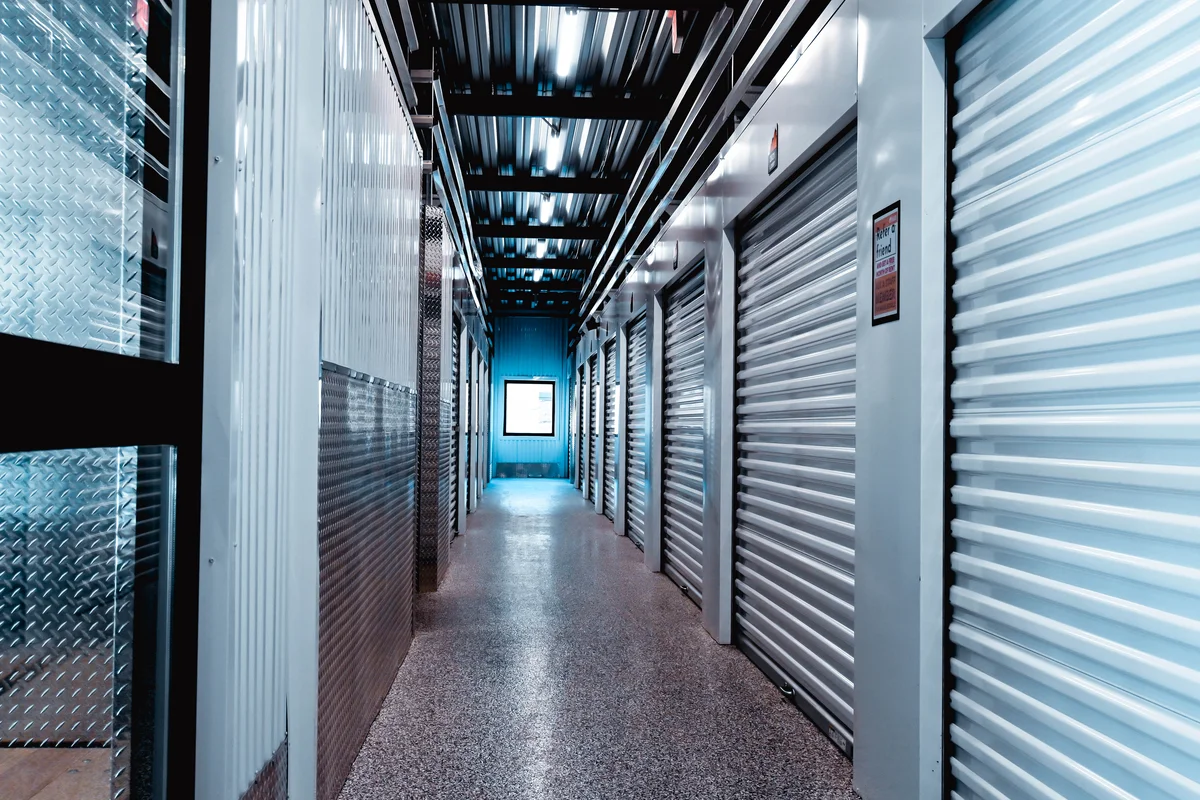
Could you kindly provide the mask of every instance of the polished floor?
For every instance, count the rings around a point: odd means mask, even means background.
[[[719,646],[703,631],[699,611],[666,577],[644,569],[640,551],[590,508],[568,482],[541,480],[493,481],[465,534],[454,542],[450,572],[440,591],[418,598],[416,640],[342,791],[343,800],[411,798],[519,798],[559,800],[582,798],[821,798],[853,798],[850,763],[734,648]]]

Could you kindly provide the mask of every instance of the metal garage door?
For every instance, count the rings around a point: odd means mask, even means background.
[[[627,385],[625,389],[627,408],[625,455],[626,460],[625,487],[626,535],[640,547],[644,549],[645,535],[645,521],[648,485],[647,474],[647,422],[646,389],[648,365],[647,324],[644,314],[631,324],[628,331],[628,362],[626,371]]]
[[[585,489],[585,494],[588,500],[595,501],[596,482],[599,472],[599,460],[601,456],[599,435],[601,430],[602,422],[600,415],[602,402],[600,390],[597,355],[593,355],[589,360],[589,416],[588,439],[588,474]]]
[[[703,588],[703,511],[704,403],[703,399],[705,324],[704,268],[701,264],[668,295],[666,310],[664,420],[663,518],[662,522],[664,571],[683,588],[696,603],[701,605]]]
[[[451,422],[452,432],[452,462],[450,479],[449,504],[452,531],[458,531],[458,514],[457,516],[459,484],[457,477],[461,436],[459,369],[461,325],[456,315],[453,320],[453,334],[451,338],[451,356],[452,418]]]
[[[604,488],[603,512],[610,520],[614,518],[616,499],[616,465],[617,415],[616,411],[617,395],[617,387],[616,342],[615,337],[604,345],[605,379],[604,432],[604,464],[603,468]]]
[[[751,219],[741,238],[737,282],[738,336],[736,428],[737,501],[735,515],[735,613],[739,645],[783,674],[803,707],[844,747],[849,747],[853,732],[854,607],[856,260],[856,135],[844,134]]]
[[[951,762],[956,794],[963,798],[1200,798],[1200,256],[1200,6],[1197,2],[1025,1],[993,4],[968,25],[955,57],[952,233],[954,372],[950,432],[954,439],[950,640]]]
[[[584,446],[584,440],[586,425],[585,415],[586,411],[585,394],[585,367],[580,367],[576,374],[575,387],[576,421],[575,439],[577,452],[575,470],[575,484],[577,489],[582,489],[586,473],[586,454]]]

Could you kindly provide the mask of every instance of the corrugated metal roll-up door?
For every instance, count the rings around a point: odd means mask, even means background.
[[[457,509],[459,488],[457,474],[461,435],[460,408],[459,366],[461,329],[461,324],[456,315],[453,319],[453,332],[451,343],[451,362],[452,446],[452,461],[450,481],[449,504],[452,531],[458,531]]]
[[[969,22],[955,54],[952,209],[953,348],[950,636],[951,765],[956,796],[963,798],[1200,798],[1200,255],[1200,4],[1193,2],[1022,2],[995,3]]]
[[[461,399],[465,404],[466,429],[462,438],[465,443],[465,450],[464,454],[465,474],[463,483],[460,488],[465,494],[467,512],[471,510],[470,502],[473,470],[473,429],[474,421],[472,415],[472,410],[474,360],[473,348],[468,343],[468,357],[466,363],[466,371],[465,382],[466,396]]]
[[[590,454],[590,478],[588,488],[588,499],[595,502],[598,481],[602,478],[602,470],[603,444],[602,440],[603,432],[603,397],[598,368],[598,358],[594,355],[592,359],[591,382],[591,401]]]
[[[577,371],[575,385],[576,422],[577,428],[575,437],[578,463],[576,467],[575,480],[576,489],[582,489],[586,476],[585,452],[583,447],[586,425],[584,396],[585,386],[584,377],[585,373],[583,367]]]
[[[741,237],[737,281],[737,398],[736,405],[735,614],[738,644],[758,660],[764,658],[782,674],[802,705],[845,750],[853,737],[854,607],[856,260],[856,136],[852,130],[839,138],[750,220]]]
[[[576,396],[573,377],[568,380],[569,402],[567,440],[567,476],[573,475],[573,467],[575,455],[576,400]]]
[[[666,310],[664,419],[663,519],[662,523],[664,570],[698,604],[702,603],[703,581],[703,523],[704,493],[703,470],[704,448],[704,370],[705,314],[704,269],[702,264],[668,295]]]
[[[640,547],[644,549],[648,482],[647,458],[648,422],[646,404],[646,388],[648,365],[646,316],[642,316],[631,324],[628,333],[628,363],[626,371],[627,383],[624,393],[627,411],[625,454],[626,535]]]
[[[616,407],[618,391],[615,338],[604,345],[605,370],[604,440],[604,464],[603,469],[604,489],[603,512],[610,520],[614,519],[616,500],[616,467],[617,419]]]

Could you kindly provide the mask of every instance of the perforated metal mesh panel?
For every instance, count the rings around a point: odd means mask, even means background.
[[[644,548],[645,538],[645,524],[648,488],[647,452],[648,442],[648,420],[646,398],[648,367],[647,321],[644,314],[630,325],[628,333],[628,346],[627,385],[625,389],[625,401],[627,405],[625,456],[626,530],[627,536],[639,546]]]
[[[616,357],[616,343],[615,338],[604,346],[605,364],[604,446],[604,466],[603,470],[604,490],[603,512],[610,520],[614,518],[616,503],[617,405],[618,387]]]
[[[322,800],[335,798],[411,643],[415,533],[416,399],[410,391],[327,366],[323,369],[319,461],[320,618],[318,715],[318,797]]]
[[[853,735],[856,338],[856,135],[850,131],[792,180],[782,193],[757,212],[741,236],[737,278],[736,504],[735,511],[735,616],[739,645],[766,655],[786,676],[792,689],[805,695],[805,706],[837,742],[849,747]]]
[[[991,4],[969,22],[954,57],[952,246],[952,539],[949,635],[951,788],[956,798],[1135,798],[1149,800],[1200,797],[1200,259],[1200,4],[1193,2],[1064,2],[1011,0]]]
[[[704,269],[702,265],[670,292],[666,311],[663,472],[663,538],[664,570],[699,605],[702,601],[703,584],[704,432],[704,370],[705,314]]]

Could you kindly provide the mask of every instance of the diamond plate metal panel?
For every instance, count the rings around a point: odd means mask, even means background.
[[[241,795],[241,800],[288,800],[288,744],[286,740],[280,745],[273,756],[255,778],[249,789]]]
[[[143,268],[144,228],[149,223],[157,228],[146,258],[154,260],[169,249],[169,223],[162,203],[143,191],[143,179],[164,185],[168,175],[164,152],[157,157],[146,150],[147,132],[158,142],[170,139],[169,121],[146,104],[147,36],[135,23],[128,0],[46,2],[6,0],[0,2],[0,221],[0,331],[27,337],[124,354],[163,358],[165,330],[165,285],[160,271],[151,276]]]
[[[336,798],[373,720],[412,641],[412,623],[417,455],[416,396],[406,389],[326,364],[323,369],[319,455],[320,624],[318,710],[318,799]]]
[[[131,777],[145,778],[151,766],[139,759],[137,770],[131,770],[135,722],[138,726],[138,741],[153,742],[153,719],[134,718],[135,704],[148,696],[153,709],[153,680],[140,676],[139,698],[134,698],[134,632],[155,628],[158,541],[162,525],[162,450],[129,447],[0,454],[0,746],[86,746],[110,749],[113,798],[129,793]],[[146,618],[134,620],[135,609],[149,606]]]
[[[449,486],[446,480],[443,447],[445,416],[441,399],[443,384],[443,362],[447,354],[445,340],[449,334],[447,313],[449,309],[444,300],[445,280],[444,234],[445,220],[443,209],[426,207],[422,221],[419,344],[419,403],[417,568],[416,575],[418,592],[435,591],[448,567],[449,547]]]

